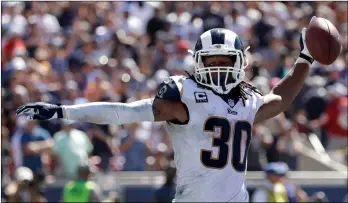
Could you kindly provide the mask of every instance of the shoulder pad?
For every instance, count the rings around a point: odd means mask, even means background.
[[[173,77],[166,78],[158,87],[156,95],[156,98],[164,99],[172,101],[181,101],[182,92],[183,88],[183,82],[186,78],[183,76],[171,76]]]

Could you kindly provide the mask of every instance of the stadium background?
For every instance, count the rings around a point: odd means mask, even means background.
[[[1,2],[1,91],[1,179],[3,188],[14,180],[15,168],[29,162],[29,167],[41,178],[46,197],[51,201],[58,201],[64,183],[73,177],[77,161],[90,160],[94,169],[94,177],[106,197],[110,195],[109,191],[117,191],[122,200],[151,200],[154,189],[163,183],[163,170],[172,163],[173,155],[169,135],[165,132],[164,123],[145,123],[120,126],[108,125],[103,126],[84,123],[74,123],[75,127],[83,131],[91,144],[80,149],[83,155],[75,157],[64,154],[63,146],[58,144],[57,134],[67,123],[57,120],[34,123],[29,123],[22,118],[15,117],[15,108],[26,103],[40,101],[65,104],[77,104],[96,101],[129,102],[153,96],[159,83],[167,76],[193,71],[193,61],[186,49],[192,49],[201,32],[216,27],[224,27],[232,30],[241,36],[245,45],[251,47],[248,54],[249,64],[246,78],[263,92],[268,92],[273,85],[288,72],[299,52],[299,31],[309,23],[310,18],[314,15],[328,19],[339,29],[343,46],[342,53],[334,64],[326,66],[315,63],[302,91],[285,114],[255,127],[254,137],[249,150],[248,171],[260,171],[249,175],[251,188],[257,187],[263,180],[262,168],[267,162],[285,161],[292,171],[297,171],[291,178],[310,194],[320,190],[325,191],[331,201],[342,201],[346,193],[346,174],[334,172],[346,169],[346,148],[330,150],[328,161],[322,146],[327,147],[332,137],[326,127],[308,128],[308,121],[318,119],[332,102],[332,97],[346,98],[348,67],[347,2],[85,2]],[[52,141],[51,149],[36,155],[41,161],[23,155],[21,149],[24,133],[20,130],[29,125],[41,129],[37,133]],[[339,124],[346,123],[347,104],[338,104],[342,110]],[[56,157],[65,157],[65,165]],[[347,134],[340,137],[346,142]],[[69,167],[69,172],[65,170],[64,165]],[[318,171],[312,173],[300,171]]]

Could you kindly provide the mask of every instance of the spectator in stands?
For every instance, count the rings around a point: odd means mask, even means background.
[[[78,167],[76,179],[74,180],[69,181],[65,186],[63,192],[62,201],[65,202],[101,202],[101,195],[99,187],[95,184],[95,182],[90,180],[91,171],[90,168],[89,164],[85,162],[81,162]]]
[[[288,192],[286,187],[283,183],[283,179],[284,173],[285,175],[288,170],[288,168],[286,164],[274,162],[273,163],[269,163],[265,168],[266,178],[264,185],[260,188],[256,189],[251,199],[251,202],[288,202],[290,201]]]
[[[54,145],[53,150],[58,159],[60,165],[60,169],[64,170],[64,177],[72,178],[76,176],[77,169],[80,162],[84,162],[88,161],[89,155],[93,151],[93,146],[90,141],[86,133],[75,128],[74,123],[76,122],[68,120],[63,120],[63,130],[59,131],[54,136]]]
[[[15,181],[6,186],[4,191],[6,198],[7,202],[47,202],[47,201],[40,190],[37,186],[37,182],[35,181],[33,172],[28,168],[26,167],[20,167],[16,169],[15,174]]]
[[[283,112],[275,117],[266,121],[265,121],[264,125],[271,131],[274,140],[272,145],[267,151],[268,161],[271,162],[275,162],[280,161],[280,154],[278,146],[278,140],[283,136],[290,136],[291,124],[286,118]]]
[[[312,76],[307,80],[305,89],[306,89],[305,93],[306,94],[301,97],[306,115],[309,121],[310,120],[318,119],[325,109],[325,108],[327,104],[327,100],[325,92],[325,88],[322,87],[325,85],[325,79],[320,76]]]
[[[256,124],[255,126],[254,124],[252,131],[253,137],[249,146],[248,153],[248,166],[247,170],[250,171],[262,171],[264,167],[264,165],[270,160],[267,160],[267,150],[271,147],[274,140],[270,130],[268,128],[261,124]]]
[[[348,144],[347,145],[348,133],[348,128],[347,124],[348,122],[347,118],[348,114],[347,111],[348,106],[347,89],[343,84],[337,83],[328,87],[327,91],[330,99],[330,101],[325,110],[324,114],[322,114],[320,118],[311,122],[310,124],[313,129],[318,128],[324,128],[328,134],[329,138],[329,142],[327,148],[330,151],[334,150],[343,149],[347,148]],[[346,162],[345,157],[340,157],[338,161],[344,163]]]
[[[46,33],[52,34],[50,33],[56,33],[60,31],[60,25],[56,17],[48,12],[48,8],[49,9],[47,4],[40,2],[33,2],[33,5],[32,5],[37,12],[34,15],[30,16],[32,21],[32,22],[37,23],[40,29]]]
[[[272,145],[267,148],[267,158],[268,162],[273,162],[284,161],[289,165],[291,169],[296,170],[297,165],[296,158],[296,154],[301,146],[301,144],[299,141],[299,134],[295,127],[294,127],[292,122],[285,115],[285,113],[282,113],[274,117],[265,121],[263,125],[268,128],[271,133],[273,137]],[[272,78],[270,82],[270,88],[273,88],[276,83],[281,79],[278,78]]]
[[[8,38],[3,46],[3,52],[1,52],[5,55],[3,56],[5,61],[11,61],[12,58],[16,56],[21,56],[25,55],[27,51],[25,43],[22,37],[15,28],[11,29],[10,29],[7,34]]]
[[[208,30],[215,28],[225,28],[225,25],[224,18],[220,13],[221,7],[220,5],[215,3],[216,2],[204,2],[204,6],[203,13],[202,11],[199,15],[203,22],[203,29],[202,33]]]
[[[45,153],[49,153],[53,146],[53,141],[48,131],[40,127],[37,123],[37,121],[28,121],[24,118],[21,118],[22,126],[22,130],[19,135],[20,152],[21,165],[30,168],[33,172],[35,174],[44,172],[44,167],[42,161],[42,155]]]
[[[234,30],[235,30],[236,33],[239,33],[246,37],[246,39],[250,38],[248,31],[250,30],[250,26],[251,24],[250,19],[249,19],[245,16],[240,13],[239,9],[241,9],[241,5],[239,4],[237,5],[231,9],[231,13],[225,17],[225,24],[227,28],[227,29]]]
[[[344,65],[339,64],[339,59],[337,63],[336,61],[332,66],[331,65],[328,69],[327,83],[324,85],[327,87],[333,85],[334,85],[340,82],[339,79],[340,81],[341,72],[343,71],[344,67]]]
[[[123,126],[125,126],[125,130],[122,130],[119,135],[120,137],[120,142],[121,144],[119,148],[121,153],[124,157],[125,158],[125,162],[123,168],[124,171],[144,171],[146,167],[146,159],[147,149],[145,144],[136,137],[135,133],[137,126],[137,124],[127,124]]]
[[[172,167],[173,166],[169,166],[165,169],[166,181],[160,188],[156,190],[154,198],[153,197],[153,202],[172,202],[175,196],[176,188],[175,180],[176,174],[176,168]]]
[[[252,202],[287,202],[291,203],[300,202],[304,202],[309,201],[308,195],[298,186],[291,182],[287,179],[287,175],[289,168],[285,162],[274,162],[266,165],[265,168],[267,179],[264,187],[255,191],[252,198]]]
[[[1,156],[2,154],[1,161],[1,179],[3,182],[5,177],[8,178],[9,174],[10,176],[8,168],[10,161],[10,150],[9,135],[9,131],[6,127],[2,125],[1,128]]]
[[[165,30],[168,23],[164,17],[164,15],[163,4],[160,4],[155,8],[153,17],[147,22],[146,31],[149,37],[150,37],[150,41],[149,46],[153,46],[155,44],[156,38],[156,33],[161,30]]]
[[[194,64],[193,58],[191,54],[189,54],[187,50],[190,48],[189,41],[183,40],[179,40],[176,47],[175,46],[177,53],[172,57],[168,63],[168,68],[170,71],[172,76],[173,75],[184,75],[186,70],[187,71],[192,72]]]
[[[16,124],[16,128],[12,136],[11,141],[11,154],[14,166],[15,168],[19,167],[23,165],[23,160],[22,162],[23,156],[23,155],[21,144],[21,138],[23,134],[23,128],[24,128],[27,121],[26,121],[22,117],[18,118]]]
[[[260,14],[259,13],[260,16],[257,23],[251,28],[254,37],[256,37],[254,47],[258,47],[259,48],[261,53],[263,56],[270,51],[270,48],[268,48],[272,38],[272,31],[274,28],[267,20],[265,17],[265,13],[261,10],[259,10]]]
[[[289,181],[288,176],[288,169],[286,163],[282,162],[280,162],[276,164],[278,164],[281,166],[283,166],[285,170],[278,174],[281,176],[281,180],[284,185],[286,189],[289,203],[302,202],[308,201],[308,197],[307,193],[300,188],[300,187]]]
[[[115,141],[113,137],[109,131],[109,129],[107,125],[95,125],[91,124],[88,130],[88,136],[90,137],[93,147],[92,156],[99,156],[101,160],[100,165],[99,165],[101,170],[105,172],[109,170],[110,162],[111,158],[116,155],[116,145]]]

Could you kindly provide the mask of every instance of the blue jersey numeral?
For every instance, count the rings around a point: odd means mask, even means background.
[[[231,131],[231,127],[230,123],[226,118],[218,117],[209,117],[205,122],[204,127],[204,131],[212,132],[216,132],[217,129],[219,129],[219,136],[212,137],[212,146],[217,147],[219,151],[217,158],[214,158],[212,154],[212,150],[201,149],[201,156],[201,161],[204,166],[209,168],[222,169],[227,165],[229,153],[229,147],[228,143],[230,139]],[[247,151],[250,143],[251,137],[251,131],[252,127],[250,123],[246,121],[237,121],[234,127],[234,131],[232,139],[232,158],[231,163],[234,169],[239,172],[245,172],[246,168]],[[246,135],[245,139],[243,139],[243,135]]]

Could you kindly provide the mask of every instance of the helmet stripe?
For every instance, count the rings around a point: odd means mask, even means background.
[[[201,50],[202,50],[202,41],[200,37],[197,41],[197,42],[195,46],[195,52]]]
[[[235,38],[234,47],[234,48],[239,50],[244,51],[243,45],[241,40],[239,38],[240,37]]]
[[[225,31],[224,33],[223,29],[212,29],[210,32],[212,40],[212,44],[214,45],[215,44],[224,44],[225,40]]]

